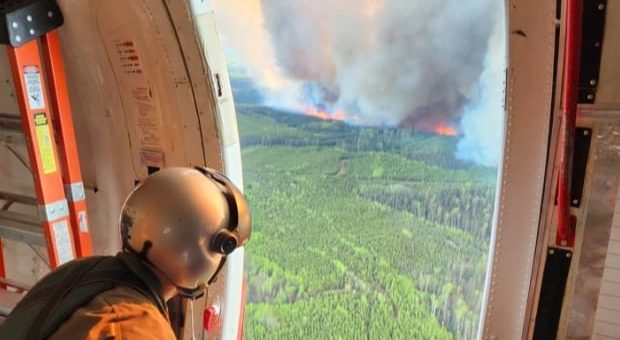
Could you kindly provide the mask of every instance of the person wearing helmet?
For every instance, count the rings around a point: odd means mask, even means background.
[[[228,255],[248,241],[251,230],[249,207],[241,191],[222,174],[209,168],[166,168],[150,176],[129,195],[123,206],[120,223],[123,250],[115,256],[104,256],[79,259],[61,266],[38,282],[20,302],[0,327],[0,339],[94,339],[176,339],[170,324],[166,302],[177,295],[192,299],[202,296],[207,285],[212,283],[223,266]]]

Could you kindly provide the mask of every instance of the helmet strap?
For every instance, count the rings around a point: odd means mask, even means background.
[[[221,261],[212,277],[211,277],[207,283],[207,285],[211,285],[214,281],[215,282],[217,276],[223,267],[226,262],[227,257],[225,256],[223,257],[222,257]]]
[[[179,295],[183,297],[191,300],[195,300],[204,296],[206,287],[205,285],[199,285],[193,288],[189,288],[180,286],[174,284],[174,282],[170,281],[177,289],[179,293]]]

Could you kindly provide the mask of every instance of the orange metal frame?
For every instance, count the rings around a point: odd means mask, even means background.
[[[43,67],[38,42],[33,40],[17,48],[7,47],[24,131],[28,146],[28,152],[39,206],[42,211],[41,215],[43,231],[46,239],[49,259],[51,267],[55,268],[64,262],[75,257],[74,238],[71,231],[69,213],[62,210],[66,205],[66,199],[60,165],[54,134],[55,130],[53,124],[43,76]],[[66,92],[63,88],[60,93]]]
[[[48,80],[50,85],[50,101],[52,105],[52,115],[58,136],[58,149],[62,165],[62,174],[69,205],[71,223],[78,257],[89,256],[93,254],[91,236],[89,231],[85,196],[73,123],[71,107],[68,92],[64,66],[58,32],[54,30],[44,35],[41,40]],[[72,186],[80,189],[82,194],[78,198],[70,194]]]

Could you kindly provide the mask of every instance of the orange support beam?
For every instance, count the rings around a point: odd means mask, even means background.
[[[17,48],[7,47],[24,131],[28,147],[28,151],[37,197],[43,231],[47,241],[48,254],[51,267],[54,268],[75,258],[75,252],[70,224],[68,206],[65,195],[56,145],[53,135],[54,130],[50,116],[50,108],[48,103],[42,71],[42,66],[38,44],[35,39]]]
[[[62,175],[69,206],[71,223],[78,257],[89,256],[93,254],[91,237],[88,224],[85,192],[80,167],[79,158],[73,123],[72,112],[67,87],[66,75],[58,33],[55,29],[43,35],[41,39],[48,80],[50,85],[50,100],[52,107],[52,116],[57,129],[59,158],[62,165]]]

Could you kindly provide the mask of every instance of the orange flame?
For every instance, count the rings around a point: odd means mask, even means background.
[[[332,113],[312,107],[310,107],[305,110],[305,112],[307,115],[325,120],[334,120],[343,121],[347,118],[345,112],[341,110],[336,111]]]
[[[457,133],[456,129],[451,126],[444,123],[439,123],[439,124],[435,126],[432,130],[437,134],[443,136],[453,136],[451,137],[457,136],[458,132]]]

